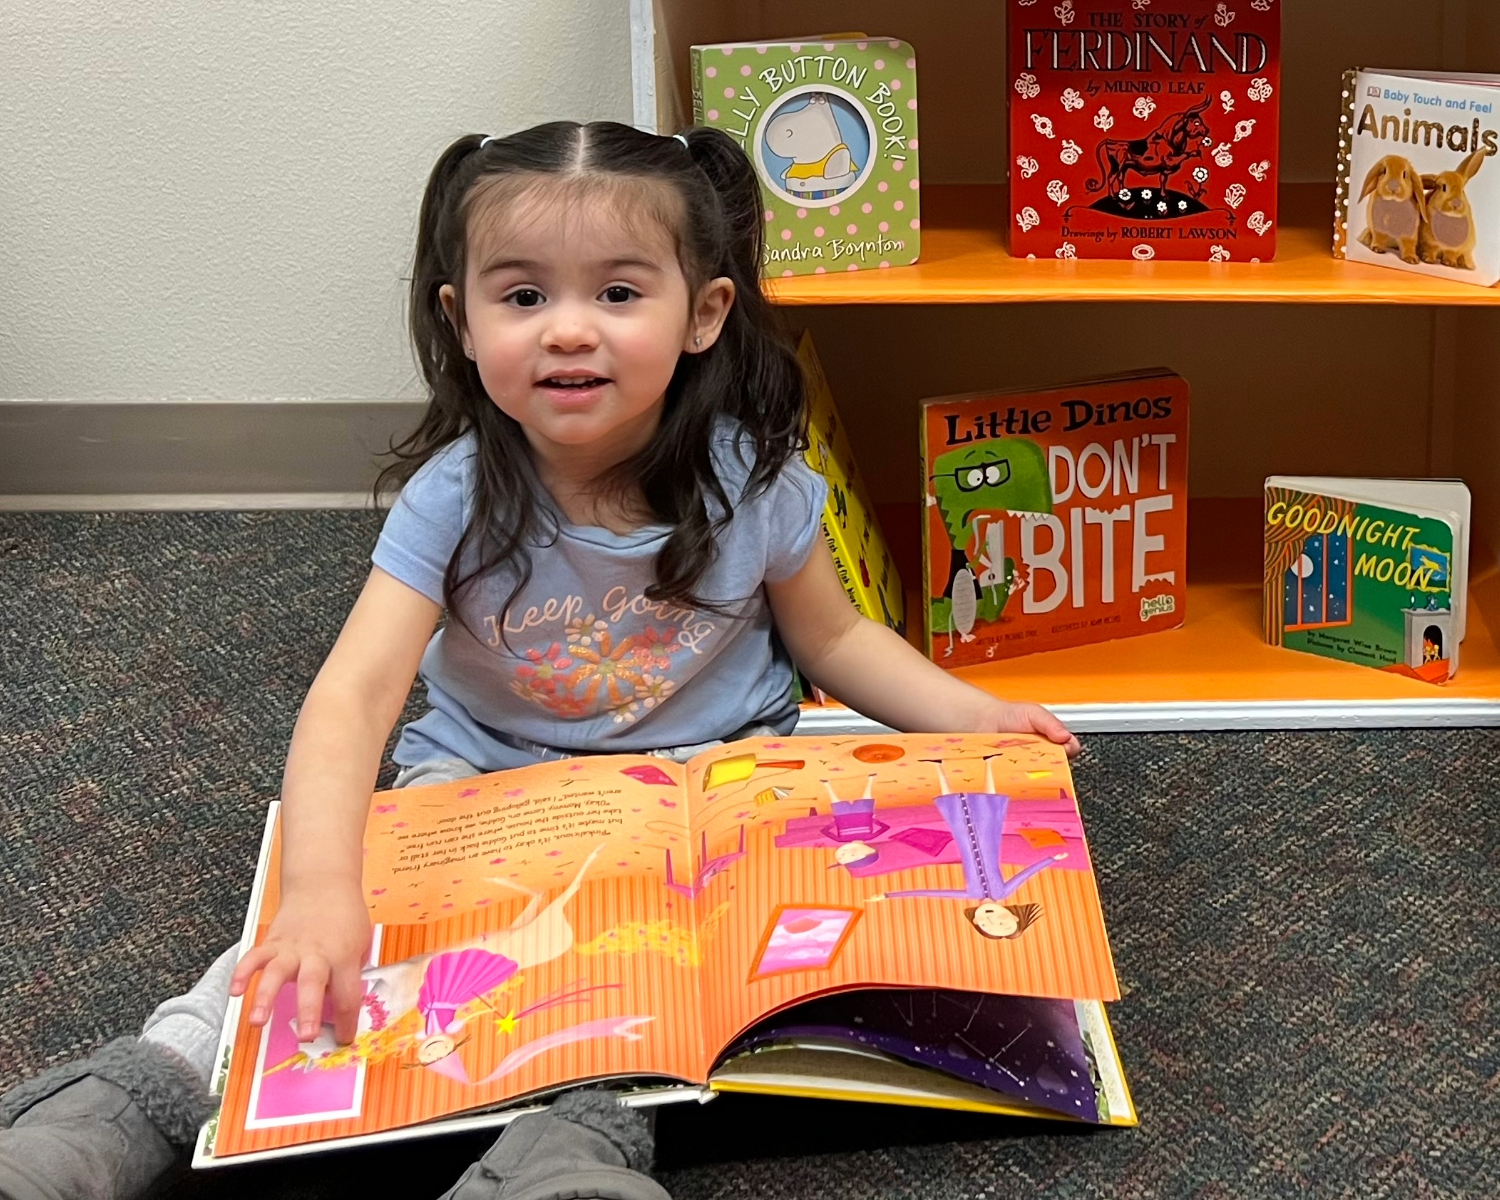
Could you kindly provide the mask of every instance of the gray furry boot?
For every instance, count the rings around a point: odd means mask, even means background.
[[[565,1093],[544,1112],[521,1116],[440,1200],[670,1200],[668,1193],[648,1176],[654,1147],[648,1121],[639,1111],[622,1106],[613,1092],[593,1089]]]
[[[144,1195],[178,1165],[217,1103],[190,1063],[159,1044],[131,1036],[111,1042],[86,1059],[51,1069],[14,1087],[0,1099],[0,1200],[131,1200]]]

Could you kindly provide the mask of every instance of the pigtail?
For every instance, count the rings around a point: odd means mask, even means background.
[[[417,428],[403,440],[389,444],[388,454],[395,459],[381,470],[374,487],[375,502],[403,485],[439,449],[460,437],[469,425],[465,405],[457,401],[471,388],[481,388],[474,365],[464,355],[461,342],[439,299],[440,287],[454,278],[454,248],[461,258],[463,239],[461,227],[456,234],[453,228],[462,193],[464,165],[481,143],[481,134],[461,136],[446,149],[429,175],[419,210],[418,231],[408,296],[408,321],[413,353],[431,399]],[[458,288],[457,317],[462,318],[462,288]]]
[[[736,296],[716,344],[701,354],[685,355],[674,377],[657,452],[647,454],[639,474],[648,503],[675,526],[656,558],[656,581],[647,594],[654,600],[677,600],[710,611],[727,611],[732,605],[714,605],[693,594],[697,583],[717,557],[717,540],[739,500],[764,492],[791,457],[807,448],[805,380],[791,343],[760,284],[764,234],[760,186],[747,156],[729,136],[715,129],[692,128],[679,135],[696,173],[710,186],[701,190],[694,222],[702,241],[691,249],[702,281],[723,275],[734,283]],[[727,497],[712,462],[717,420],[722,414],[736,418],[747,437],[749,475],[743,497]]]
[[[446,566],[443,585],[445,609],[474,635],[459,602],[465,590],[501,564],[510,569],[513,582],[506,605],[528,584],[533,570],[528,547],[547,524],[536,499],[540,486],[521,429],[488,399],[476,365],[465,353],[457,330],[463,326],[468,211],[466,201],[485,166],[486,147],[494,140],[473,133],[456,139],[443,153],[430,173],[421,202],[408,302],[411,345],[431,400],[413,433],[388,448],[394,460],[380,472],[375,487],[377,505],[384,493],[402,486],[436,453],[473,430],[477,441],[473,501],[460,539]],[[447,283],[455,284],[454,317],[450,321],[439,296]]]
[[[729,277],[736,287],[736,300],[717,345],[712,349],[733,399],[730,411],[753,433],[756,458],[750,482],[752,490],[761,490],[775,478],[789,457],[807,449],[806,383],[801,366],[780,316],[761,288],[765,233],[763,199],[758,178],[744,150],[723,131],[695,127],[684,134],[693,161],[704,173],[721,205],[726,252],[715,273]]]

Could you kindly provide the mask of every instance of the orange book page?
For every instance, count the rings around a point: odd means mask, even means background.
[[[668,854],[680,862],[687,846],[684,768],[663,760],[630,756],[571,759],[440,785],[374,795],[366,833],[364,885],[376,934],[358,1035],[352,1047],[336,1047],[329,1024],[316,1042],[298,1046],[291,1032],[296,995],[285,987],[265,1031],[248,1026],[248,1003],[241,1012],[213,1153],[218,1158],[379,1132],[497,1104],[559,1085],[595,1077],[656,1075],[703,1083],[709,1059],[702,1037],[698,979],[703,950],[687,898],[665,887]],[[278,908],[279,837],[275,839],[256,928],[262,939]]]
[[[711,1054],[718,1055],[750,1025],[791,1002],[854,986],[922,986],[1057,998],[1111,1000],[1119,997],[1091,863],[1064,749],[1029,735],[890,735],[746,740],[700,756],[689,762],[690,825],[698,854],[692,879],[704,943],[704,1034]],[[912,891],[968,891],[968,896],[900,895]]]

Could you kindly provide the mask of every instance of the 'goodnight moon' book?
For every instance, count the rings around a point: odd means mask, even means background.
[[[902,266],[917,261],[920,237],[916,59],[912,47],[902,40],[861,36],[781,42],[701,45],[690,48],[695,123],[726,131],[742,145],[758,173],[765,202],[766,235],[765,274],[769,277]]]
[[[1454,480],[1394,480],[1272,476],[1265,483],[1264,621],[1268,643],[1441,684],[1458,672],[1459,647],[1465,636],[1470,495],[1464,483]]]

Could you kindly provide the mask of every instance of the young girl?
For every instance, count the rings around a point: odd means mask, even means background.
[[[404,483],[373,552],[373,570],[301,709],[284,770],[282,905],[266,938],[238,961],[228,991],[249,996],[253,1022],[263,1023],[282,984],[296,981],[299,1037],[317,1037],[325,992],[331,997],[336,1036],[346,1042],[355,1031],[370,923],[361,887],[361,838],[383,748],[417,674],[426,685],[432,710],[403,729],[395,753],[399,786],[437,782],[573,754],[651,751],[682,759],[719,740],[794,729],[793,661],[818,685],[873,719],[900,730],[1036,732],[1077,749],[1061,722],[1036,705],[1001,702],[938,669],[887,627],[861,617],[848,602],[818,528],[827,486],[804,462],[805,394],[799,364],[759,286],[764,221],[756,174],[728,136],[701,128],[662,138],[615,123],[554,122],[503,138],[460,137],[437,161],[422,203],[410,302],[412,336],[431,402],[380,483]],[[573,1115],[517,1142],[523,1122],[494,1151],[598,1159],[601,1106],[577,1099]],[[499,1196],[477,1167],[454,1194]],[[226,963],[200,986],[222,1008]],[[632,1176],[621,1195],[661,1195],[649,1181]],[[623,1149],[609,1149],[613,1169],[628,1173]],[[567,1177],[557,1178],[557,1195],[581,1194]]]

